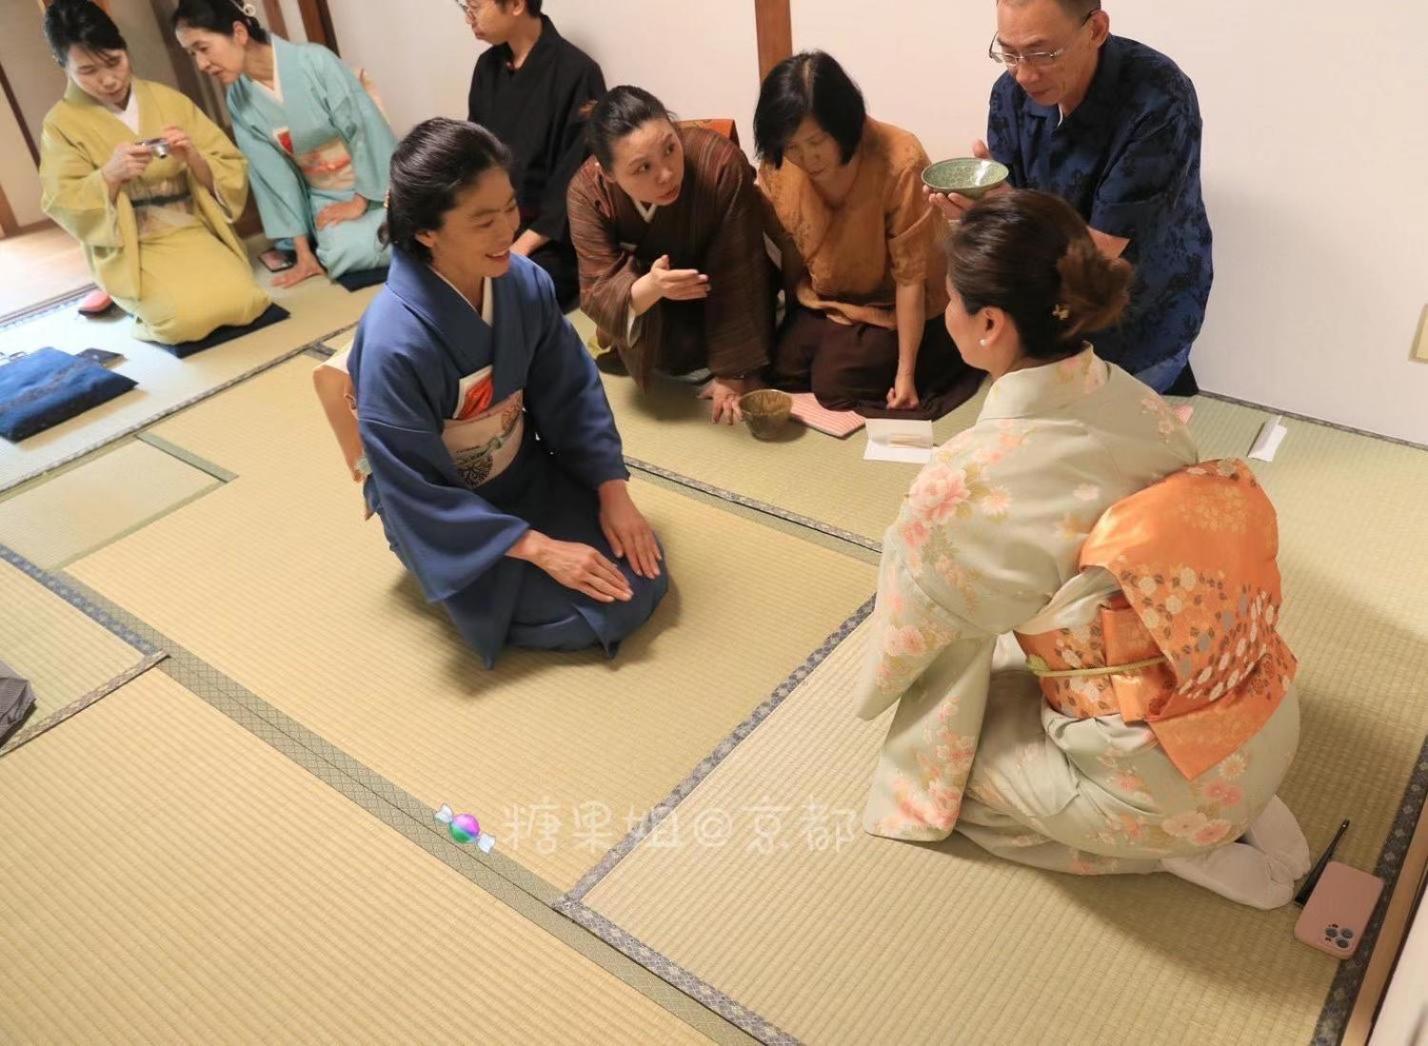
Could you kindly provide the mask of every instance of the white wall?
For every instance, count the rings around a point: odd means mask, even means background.
[[[151,0],[109,0],[109,13],[121,31],[128,46],[134,75],[141,78],[162,83],[175,89],[179,86],[174,67],[174,60],[168,48],[168,40],[171,29],[166,13],[161,20]]]
[[[41,187],[37,169],[10,106],[0,97],[0,186],[20,228],[42,221],[44,217],[40,207]]]
[[[732,116],[739,121],[741,136],[747,143],[758,88],[753,5],[745,0],[697,4],[679,0],[545,0],[544,9],[562,35],[591,55],[602,67],[608,85],[634,83],[650,90],[680,115],[689,117]],[[355,67],[365,67],[375,81],[399,136],[430,115],[465,117],[471,72],[482,45],[472,37],[457,6],[449,0],[403,0],[401,17],[373,18],[374,0],[328,0],[344,61]]]
[[[34,0],[0,0],[0,59],[20,110],[21,116],[34,141],[38,144],[44,116],[63,94],[67,79],[55,62],[43,35],[43,14]]]
[[[288,40],[295,42],[305,42],[307,37],[302,18],[300,6],[296,0],[279,0],[279,6],[282,12]],[[341,37],[339,38],[339,47],[342,43]],[[262,21],[267,24],[266,17]]]
[[[1266,3],[1220,0],[1168,3],[1107,1],[1115,30],[1169,53],[1196,82],[1205,121],[1203,185],[1215,235],[1216,280],[1206,325],[1193,357],[1202,385],[1215,392],[1428,444],[1428,366],[1408,360],[1414,333],[1428,293],[1428,122],[1421,107],[1428,96],[1428,65],[1421,52],[1428,35],[1428,4],[1344,6],[1324,0]],[[984,134],[986,97],[998,70],[984,55],[996,25],[993,0],[898,0],[898,28],[873,47],[866,0],[792,0],[795,48],[823,47],[840,58],[863,87],[875,114],[918,132],[932,157],[963,155],[971,139]]]
[[[1194,362],[1207,390],[1428,444],[1428,365],[1409,361],[1412,340],[1428,291],[1428,123],[1422,113],[1428,79],[1422,48],[1428,37],[1428,5],[1361,5],[1350,12],[1327,0],[1260,4],[1223,0],[1170,4],[1108,0],[1115,30],[1170,53],[1196,82],[1206,122],[1203,182],[1216,238],[1216,284]],[[861,0],[791,0],[795,47],[825,47],[841,59],[864,88],[874,114],[918,132],[933,157],[964,154],[972,139],[985,134],[986,98],[999,69],[984,56],[995,27],[993,0],[902,0],[880,6]],[[547,0],[546,8],[563,33],[601,62],[608,83],[638,82],[685,116],[733,115],[748,146],[758,78],[752,4],[741,0],[699,4],[675,0]],[[399,134],[430,115],[463,116],[470,73],[478,49],[451,0],[403,0],[401,17],[373,17],[373,0],[329,0],[344,58],[374,75]]]

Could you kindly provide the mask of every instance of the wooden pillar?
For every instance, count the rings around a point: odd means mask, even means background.
[[[19,127],[33,161],[38,168],[40,160],[39,150],[17,101],[2,65],[0,65],[0,104],[8,105],[12,112]]]
[[[282,9],[279,0],[264,0],[264,9],[266,17],[266,23],[269,30],[284,39],[288,39],[288,31]]]
[[[20,231],[18,223],[6,197],[2,186],[0,186],[0,238],[15,236]]]
[[[764,79],[776,64],[793,54],[790,0],[754,0],[755,11],[760,82]]]
[[[336,54],[340,53],[331,15],[326,0],[299,0],[299,5],[306,34],[309,42],[320,44],[325,46]]]

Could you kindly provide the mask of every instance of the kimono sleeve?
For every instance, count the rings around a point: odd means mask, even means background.
[[[569,183],[568,204],[571,239],[575,247],[579,266],[581,308],[604,331],[613,335],[623,335],[630,325],[630,296],[633,285],[644,273],[639,261],[618,242],[614,217],[598,188],[599,176],[588,168],[582,168]]]
[[[234,126],[237,143],[249,163],[249,172],[265,235],[274,241],[309,235],[313,230],[305,183],[289,158],[270,134],[262,134],[234,112]],[[233,93],[229,93],[230,111],[234,110]]]
[[[526,405],[542,443],[567,473],[592,490],[610,480],[628,479],[621,440],[593,359],[558,307],[550,277],[538,269],[533,273],[539,290],[538,342],[534,350],[526,388]]]
[[[44,213],[82,243],[90,247],[121,248],[138,244],[127,243],[120,220],[120,211],[131,206],[122,190],[112,202],[102,173],[87,156],[51,119],[47,119],[42,129],[40,174],[42,186],[41,204]]]
[[[1100,180],[1092,206],[1089,224],[1100,232],[1138,242],[1157,241],[1171,219],[1198,154],[1200,138],[1199,120],[1179,104],[1148,115],[1133,132],[1129,141]]]
[[[565,239],[567,222],[567,189],[586,158],[585,130],[589,112],[606,91],[600,67],[592,61],[575,77],[563,102],[565,107],[555,131],[553,166],[546,183],[538,214],[531,227],[535,232],[552,240]]]
[[[715,180],[718,212],[717,227],[707,252],[703,270],[709,277],[711,290],[705,305],[705,326],[710,368],[716,376],[737,378],[766,366],[771,358],[773,333],[773,311],[770,282],[771,274],[764,246],[759,194],[752,169],[737,147],[731,146],[720,163]]]
[[[995,484],[976,458],[944,450],[918,475],[897,521],[885,537],[876,605],[869,631],[870,651],[855,696],[855,714],[869,720],[898,705],[880,760],[866,822],[874,833],[907,839],[941,839],[956,826],[991,692],[991,672],[998,636],[1027,620],[1045,604],[1044,557],[1035,550],[1039,522],[1022,534],[1007,512],[1017,495]]]
[[[396,146],[396,139],[387,121],[355,75],[340,59],[325,48],[313,48],[320,76],[318,90],[337,130],[347,143],[352,159],[356,193],[372,204],[381,205],[389,186],[391,159]]]
[[[922,191],[921,172],[928,164],[925,152],[918,159],[902,165],[894,174],[887,187],[885,202],[886,232],[892,278],[899,285],[922,285],[926,281],[928,261],[940,224]]]
[[[441,436],[442,420],[428,402],[411,359],[398,353],[383,351],[362,362],[357,375],[359,428],[382,521],[406,565],[419,580],[428,600],[446,600],[471,585],[497,564],[530,527],[524,520],[500,511],[461,483]]]
[[[183,127],[208,164],[213,178],[215,200],[230,223],[238,221],[246,204],[249,190],[248,162],[232,140],[201,110],[185,97],[181,96],[185,109]]]

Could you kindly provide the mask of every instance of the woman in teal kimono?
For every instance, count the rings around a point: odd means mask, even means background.
[[[273,280],[277,287],[290,286],[325,271],[333,277],[387,266],[390,255],[378,240],[395,137],[382,114],[351,71],[330,51],[318,45],[292,43],[270,35],[259,25],[251,4],[240,5],[234,0],[181,0],[173,16],[177,38],[202,70],[225,85],[237,143],[249,161],[252,183],[267,237],[275,241],[291,240],[297,255],[296,265]]]

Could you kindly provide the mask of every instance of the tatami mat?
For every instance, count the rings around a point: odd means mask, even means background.
[[[642,393],[629,377],[605,375],[604,382],[629,457],[653,467],[819,523],[868,542],[879,542],[919,469],[916,465],[864,461],[866,430],[839,440],[791,422],[779,441],[760,442],[743,426],[712,426],[706,402],[698,400],[691,385],[660,379]],[[1197,409],[1191,428],[1209,454],[1245,456],[1268,413],[1202,397],[1191,400]],[[974,423],[985,397],[986,386],[967,403],[934,424],[934,437],[940,444]],[[580,312],[569,317],[584,339],[593,334],[593,323]],[[1308,423],[1289,422],[1295,428]]]
[[[5,970],[5,1004],[0,1009],[0,1042],[698,1042],[704,1039],[664,1009],[486,893],[158,672],[151,672],[62,728],[0,760],[0,882],[0,967]]]
[[[0,541],[44,569],[54,569],[139,527],[217,486],[220,480],[146,443],[132,441],[7,499],[0,499]]]
[[[126,359],[112,368],[138,381],[137,389],[18,444],[0,441],[0,492],[136,429],[241,377],[293,353],[319,337],[357,321],[376,289],[353,294],[328,281],[313,279],[286,291],[272,291],[274,300],[292,313],[289,319],[180,361],[158,347],[131,338],[132,320],[120,314],[101,319],[85,319],[68,307],[0,331],[0,350],[14,352],[52,346],[71,353],[94,347],[121,353]]]
[[[146,655],[50,591],[9,562],[0,560],[0,660],[32,684],[37,704],[22,732],[28,733],[64,709],[139,664]]]
[[[444,801],[471,811],[495,828],[504,853],[563,889],[569,886],[674,786],[871,595],[875,575],[870,565],[645,481],[634,492],[665,542],[675,587],[655,618],[611,663],[596,655],[511,654],[490,674],[467,652],[439,609],[428,608],[387,547],[378,519],[363,524],[361,504],[311,391],[311,360],[283,365],[160,426],[157,434],[239,475],[200,500],[73,565],[71,574],[433,808]]]
[[[858,828],[863,799],[891,714],[870,725],[851,717],[851,692],[865,648],[861,630],[830,658],[677,809],[660,846],[653,834],[584,898],[593,911],[792,1036],[815,1043],[1086,1043],[1302,1044],[1311,1040],[1339,964],[1293,940],[1297,908],[1261,914],[1167,877],[1083,879],[1033,871],[991,858],[960,837],[929,848],[874,839]],[[1298,760],[1283,793],[1318,846],[1344,815],[1356,825],[1339,857],[1372,870],[1428,728],[1428,707],[1405,698],[1404,679],[1428,671],[1421,646],[1388,672],[1365,671],[1353,696],[1335,691],[1310,658],[1302,678],[1306,725]],[[1341,630],[1359,626],[1340,615]]]
[[[1267,914],[1236,907],[1167,877],[1080,880],[1026,870],[991,859],[960,838],[938,847],[908,846],[855,833],[839,852],[811,846],[860,808],[888,722],[861,724],[850,715],[850,689],[863,649],[857,633],[677,808],[679,826],[733,823],[729,845],[702,846],[696,836],[668,849],[647,840],[584,898],[594,911],[792,1035],[814,1042],[1304,1043],[1311,1038],[1340,965],[1293,941],[1296,908]],[[1428,559],[1421,554],[1421,520],[1428,517],[1428,454],[1319,426],[1293,422],[1276,462],[1258,467],[1280,510],[1287,635],[1302,660],[1303,735],[1299,755],[1283,793],[1318,848],[1345,816],[1354,822],[1338,856],[1373,870],[1394,826],[1428,726],[1422,683],[1428,673]],[[1259,428],[1257,412],[1203,399],[1197,419],[1206,453],[1240,452]],[[762,853],[754,821],[760,815],[777,840]]]

